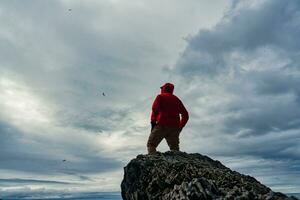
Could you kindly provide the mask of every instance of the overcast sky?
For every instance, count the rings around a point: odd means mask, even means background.
[[[300,39],[300,2],[296,0],[184,0],[127,0],[88,1],[78,0],[44,1],[0,0],[0,165],[0,194],[29,192],[36,193],[98,191],[120,191],[120,183],[123,177],[123,167],[138,154],[146,154],[146,144],[150,130],[150,115],[152,102],[160,91],[159,87],[166,82],[174,82],[176,95],[182,100],[190,114],[190,119],[181,135],[181,150],[189,153],[197,152],[219,160],[232,169],[253,176],[277,192],[300,192],[300,186]],[[168,150],[164,140],[157,150],[164,151]]]

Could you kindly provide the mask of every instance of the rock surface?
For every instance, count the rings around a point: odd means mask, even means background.
[[[155,155],[139,155],[128,164],[124,169],[124,178],[121,184],[122,196],[123,200],[196,200],[201,199],[206,200],[210,199],[227,200],[279,200],[298,199],[294,197],[290,197],[278,192],[274,192],[269,188],[259,182],[253,177],[241,174],[226,167],[219,162],[197,153],[190,154],[183,152],[173,152],[169,151],[164,153],[157,152]]]

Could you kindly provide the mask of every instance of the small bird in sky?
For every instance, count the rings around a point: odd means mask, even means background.
[[[71,11],[73,9],[68,9],[68,11]]]
[[[61,160],[64,162],[66,162],[66,159],[63,159],[65,160]]]
[[[106,96],[104,92],[101,94],[104,96]]]

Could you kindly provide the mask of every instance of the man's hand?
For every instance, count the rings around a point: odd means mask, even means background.
[[[151,122],[151,132],[153,129],[157,124],[156,122]]]

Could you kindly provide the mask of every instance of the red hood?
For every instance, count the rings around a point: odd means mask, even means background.
[[[168,93],[173,94],[174,89],[174,85],[171,83],[165,83],[164,85],[160,87],[161,89],[161,94],[164,93]]]

